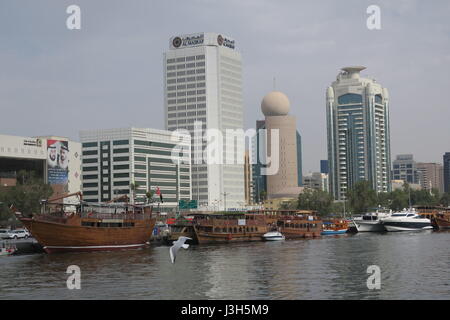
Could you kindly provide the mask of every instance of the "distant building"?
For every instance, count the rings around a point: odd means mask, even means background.
[[[245,205],[249,205],[253,203],[252,190],[252,167],[250,164],[250,157],[248,149],[245,153],[244,166],[244,179],[245,189],[244,187],[245,193]]]
[[[317,172],[313,173],[307,174],[303,176],[303,187],[306,188],[314,189],[328,192],[328,175],[323,173]]]
[[[280,198],[276,198],[268,199],[263,201],[262,205],[265,210],[278,210],[282,209],[283,206],[287,206],[292,204],[292,203],[298,199],[299,198],[287,197],[282,197]]]
[[[272,91],[265,96],[262,101],[261,106],[262,111],[265,116],[265,127],[267,131],[267,154],[270,155],[278,149],[278,154],[279,164],[277,173],[267,175],[267,195],[268,199],[286,197],[297,197],[302,190],[301,185],[301,151],[297,150],[301,147],[301,139],[296,129],[296,121],[295,117],[288,115],[290,107],[290,101],[284,93],[277,91]],[[272,133],[278,131],[279,139],[274,146],[271,144],[272,138]]]
[[[0,184],[4,187],[14,186],[17,182],[17,174],[22,170],[29,172],[34,172],[35,176],[42,179],[46,183],[50,184],[53,190],[53,197],[59,196],[70,193],[81,191],[81,144],[63,137],[49,136],[27,137],[4,135],[0,135]]]
[[[265,127],[265,120],[256,120],[256,134],[253,138],[252,143],[252,152],[250,160],[252,168],[252,182],[253,188],[252,192],[253,198],[253,202],[257,204],[263,201],[267,192],[267,182],[266,175],[261,174],[261,169],[264,167],[266,151],[266,139],[265,134],[263,134]]]
[[[127,128],[123,129],[112,129],[81,131],[80,136],[82,144],[82,157],[83,193],[85,201],[96,202],[108,201],[126,194],[130,199],[134,198],[137,203],[147,202],[146,193],[149,191],[155,191],[159,189],[163,197],[163,203],[159,203],[160,198],[155,193],[154,201],[164,208],[175,208],[180,200],[191,200],[191,187],[190,138],[182,142],[173,139],[171,131],[152,129]],[[182,147],[187,152],[171,154],[176,144]],[[136,190],[132,190],[132,184],[136,184]]]
[[[320,160],[320,173],[328,174],[329,172],[328,160]]]
[[[443,172],[444,178],[444,192],[450,193],[450,152],[446,152],[443,157],[443,168],[444,174]]]
[[[372,79],[360,78],[360,73],[366,67],[346,67],[338,74],[337,78],[327,90],[326,99],[328,142],[329,175],[330,183],[330,191],[336,200],[343,200],[348,190],[352,189],[357,182],[363,180],[369,181],[376,192],[388,192],[390,188],[391,173],[389,113],[389,99],[388,90]]]
[[[404,180],[391,180],[391,187],[392,191],[396,190],[398,189],[403,190],[405,182]],[[420,184],[409,184],[409,187],[413,190],[421,190],[422,188]]]
[[[410,184],[415,184],[419,182],[419,179],[417,170],[416,163],[413,158],[413,154],[406,154],[402,155],[398,155],[393,162],[393,170],[392,174],[393,180],[401,180],[405,181]]]
[[[443,167],[441,164],[435,163],[417,163],[417,168],[419,180],[420,184],[423,189],[428,190],[437,189],[441,194],[444,190],[444,186]]]

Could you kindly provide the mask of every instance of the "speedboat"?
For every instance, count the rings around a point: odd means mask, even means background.
[[[279,232],[277,231],[271,231],[266,233],[262,236],[263,240],[268,241],[276,241],[285,240],[285,236]]]
[[[430,219],[423,217],[416,213],[414,209],[406,209],[401,212],[397,212],[388,217],[381,220],[383,225],[387,231],[416,231],[433,229]]]
[[[386,230],[381,220],[387,218],[392,215],[392,211],[388,212],[378,211],[373,212],[369,212],[358,218],[355,218],[352,220],[358,232],[382,232]]]

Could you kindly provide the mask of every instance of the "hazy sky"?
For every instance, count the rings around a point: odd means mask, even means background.
[[[316,1],[244,0],[112,1],[0,0],[0,133],[29,136],[54,134],[78,140],[79,129],[113,128],[134,126],[164,129],[163,92],[163,51],[167,50],[170,36],[204,31],[223,33],[235,39],[243,60],[245,128],[254,127],[256,119],[261,119],[260,102],[264,95],[273,89],[273,78],[276,77],[276,88],[286,93],[291,102],[291,114],[295,115],[303,140],[303,172],[319,171],[319,159],[326,159],[325,90],[336,77],[341,67],[352,65],[363,65],[367,67],[363,75],[373,77],[390,91],[391,109],[391,138],[392,158],[401,153],[413,153],[417,161],[442,162],[442,154],[450,149],[450,1],[376,0]],[[81,6],[81,30],[68,30],[66,26],[66,8],[72,4]],[[367,7],[373,3],[381,7],[381,30],[367,30]]]

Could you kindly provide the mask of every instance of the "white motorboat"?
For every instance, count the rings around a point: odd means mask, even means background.
[[[358,232],[382,232],[386,230],[381,220],[391,216],[392,211],[388,212],[378,210],[374,212],[369,212],[365,214],[361,217],[355,218],[352,220]]]
[[[275,231],[271,231],[266,233],[262,236],[264,241],[276,241],[285,240],[285,236],[280,233],[281,232]]]
[[[394,213],[389,217],[382,219],[382,223],[387,231],[413,231],[428,230],[433,228],[430,219],[424,218],[416,213],[414,209],[403,210],[405,211]]]

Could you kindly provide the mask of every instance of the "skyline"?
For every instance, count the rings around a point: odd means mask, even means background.
[[[444,1],[436,1],[431,5],[417,1],[378,1],[381,11],[381,30],[368,30],[366,25],[368,1],[348,1],[344,6],[328,1],[320,3],[287,1],[282,5],[272,1],[220,1],[160,2],[151,4],[138,0],[126,6],[122,3],[101,1],[94,3],[78,1],[82,14],[81,30],[69,31],[65,25],[67,15],[65,10],[72,2],[66,1],[56,5],[48,0],[23,6],[13,2],[0,4],[0,35],[4,40],[0,45],[0,58],[4,63],[4,71],[0,76],[0,110],[4,116],[0,119],[1,134],[28,136],[57,135],[80,141],[79,131],[107,128],[143,127],[164,129],[163,51],[168,50],[170,37],[181,34],[200,32],[217,32],[229,35],[236,41],[236,48],[243,58],[244,129],[255,127],[256,121],[265,118],[259,109],[262,98],[272,90],[275,76],[277,90],[284,92],[291,102],[291,114],[297,117],[297,127],[302,136],[303,172],[319,171],[320,160],[327,159],[325,99],[326,89],[344,66],[363,65],[367,67],[362,77],[374,77],[390,91],[391,109],[391,152],[393,160],[397,154],[414,154],[416,161],[442,163],[442,155],[449,150],[450,127],[445,121],[450,118],[450,110],[444,94],[450,86],[450,28],[446,22],[450,4]],[[25,113],[29,116],[16,120]]]

